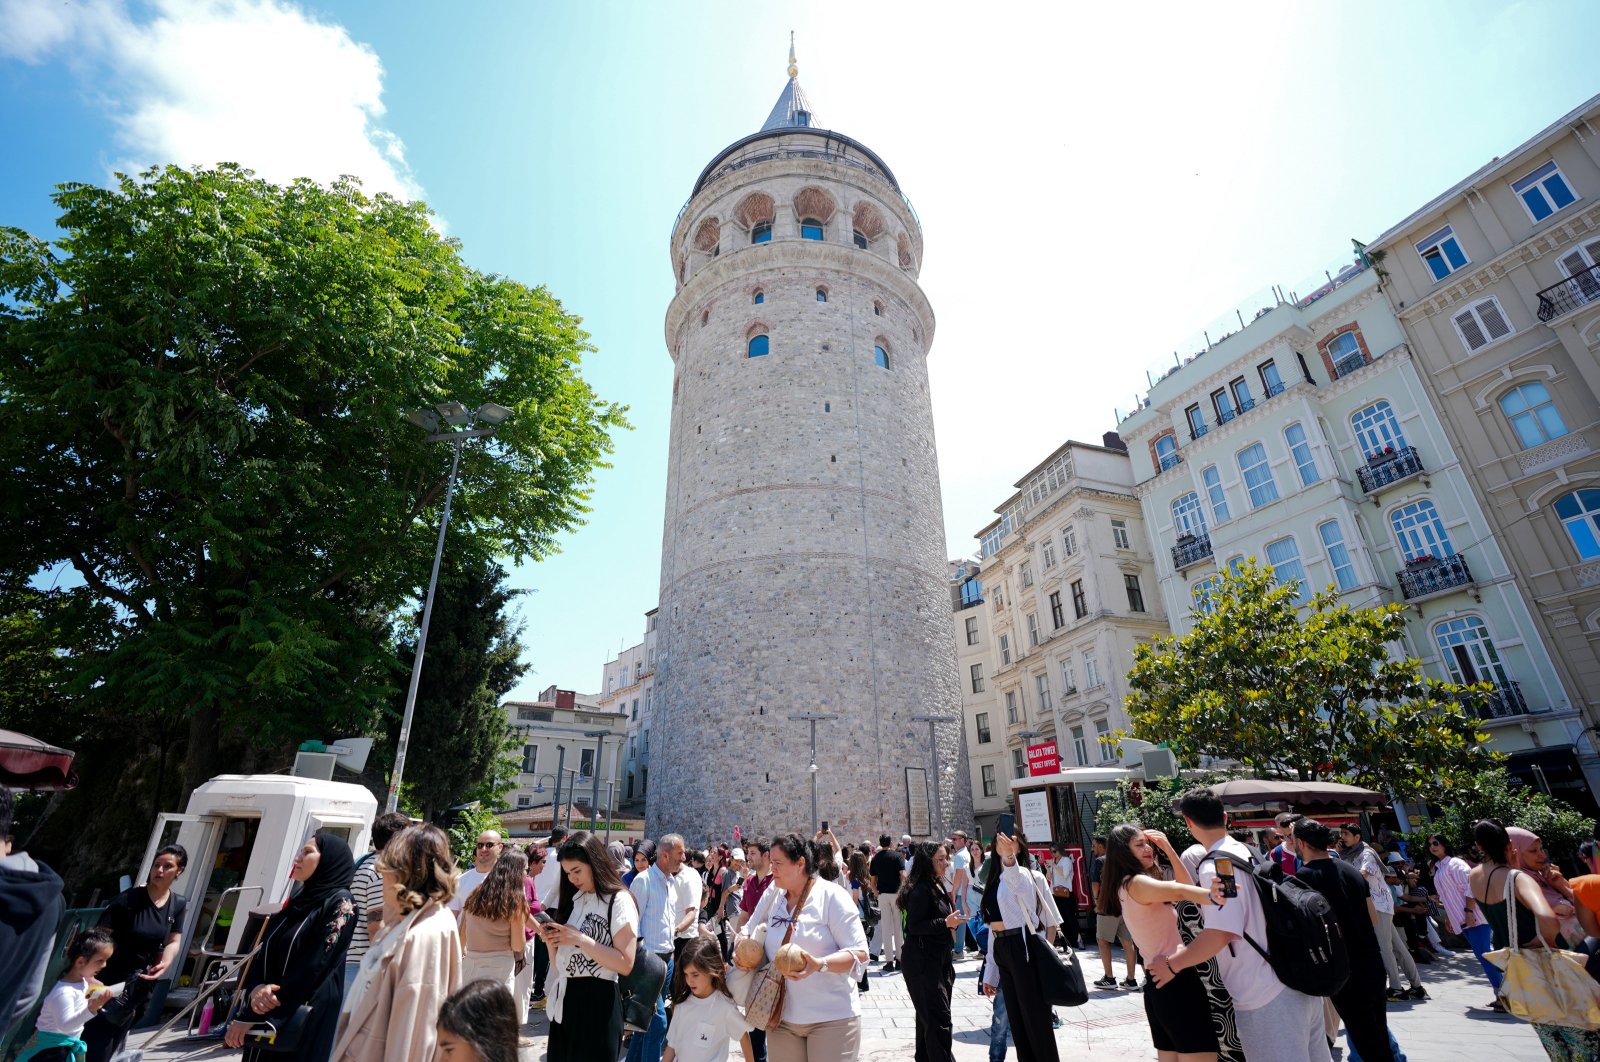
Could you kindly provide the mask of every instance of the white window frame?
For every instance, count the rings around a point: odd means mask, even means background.
[[[1496,296],[1492,295],[1472,303],[1451,316],[1451,323],[1465,350],[1475,354],[1515,334],[1516,330]],[[1483,341],[1474,346],[1461,319],[1468,318],[1470,327]]]
[[[1076,726],[1071,728],[1070,732],[1077,766],[1082,767],[1087,766],[1087,748],[1083,726]]]
[[[1431,629],[1434,641],[1439,651],[1447,673],[1455,683],[1489,681],[1500,690],[1509,687],[1510,679],[1484,620],[1474,613],[1446,618],[1434,624]],[[1456,651],[1458,647],[1475,674],[1469,675],[1463,670]]]
[[[1214,464],[1202,469],[1201,477],[1211,511],[1212,520],[1218,525],[1224,524],[1231,519],[1225,487],[1222,481],[1219,467]]]
[[[1036,685],[1041,711],[1049,711],[1053,706],[1053,700],[1050,692],[1048,671],[1035,674]]]
[[[1284,428],[1285,441],[1303,487],[1308,487],[1320,481],[1320,476],[1304,425],[1298,421],[1290,424]],[[1298,442],[1291,436],[1291,432],[1298,432],[1299,436]]]
[[[1174,499],[1171,506],[1173,517],[1174,534],[1181,537],[1186,534],[1202,537],[1208,533],[1204,512],[1198,492],[1188,491]]]
[[[999,635],[999,644],[1002,663],[1003,666],[1011,664],[1012,658],[1009,635],[1008,633],[1003,633]]]
[[[1024,710],[1015,689],[1005,691],[1005,700],[1008,725],[1021,722],[1024,718]]]
[[[1094,719],[1095,743],[1102,763],[1109,761],[1112,757],[1110,749],[1100,739],[1109,736],[1110,730],[1109,720],[1104,718]]]
[[[1547,386],[1540,380],[1526,380],[1516,384],[1498,398],[1496,404],[1522,449],[1531,449],[1570,434],[1559,409],[1555,404]],[[1514,413],[1506,409],[1505,402],[1514,395],[1520,395],[1528,388],[1536,387],[1544,393],[1544,399],[1538,403],[1531,402],[1522,409]],[[1545,407],[1549,408],[1563,430],[1559,434],[1551,435],[1539,411]],[[1535,427],[1542,438],[1530,443],[1518,424],[1525,419]]]
[[[1114,547],[1119,550],[1132,550],[1131,539],[1126,521],[1112,518],[1110,521]]]
[[[1522,177],[1510,182],[1510,186],[1533,223],[1540,224],[1561,211],[1582,201],[1582,197],[1566,177],[1556,162],[1552,160],[1542,164]],[[1550,177],[1557,177],[1572,199],[1569,203],[1557,207],[1545,186]],[[1527,201],[1526,193],[1537,188],[1550,211],[1542,218],[1537,216]]]
[[[969,675],[972,694],[980,694],[985,692],[985,681],[982,664],[979,662],[969,665]]]
[[[977,645],[979,641],[978,621],[976,617],[970,616],[965,618],[965,628],[966,644],[969,646]]]
[[[1257,510],[1280,499],[1270,460],[1263,443],[1259,441],[1239,450],[1235,456],[1252,510]],[[1252,451],[1260,451],[1260,462],[1246,467],[1244,459],[1245,455]],[[1256,469],[1264,470],[1265,478],[1253,486],[1250,481],[1250,472]],[[1260,501],[1256,500],[1256,491],[1263,488],[1270,491],[1272,495]]]
[[[988,719],[989,712],[976,712],[974,718],[975,732],[978,744],[991,743],[993,739],[993,731]]]
[[[1019,571],[1022,588],[1030,587],[1034,585],[1034,579],[1030,562],[1024,561],[1019,566]]]
[[[1105,683],[1099,673],[1096,651],[1089,650],[1082,653],[1085,674],[1086,688],[1091,690],[1101,688]]]
[[[1454,556],[1455,552],[1446,527],[1436,505],[1429,498],[1421,498],[1397,507],[1388,514],[1388,520],[1403,559],[1429,555],[1441,558]]]
[[[983,797],[991,798],[998,796],[997,781],[995,774],[994,764],[984,764],[979,767]]]
[[[1350,421],[1357,445],[1364,457],[1369,460],[1382,453],[1386,447],[1391,446],[1397,450],[1403,449],[1407,444],[1397,416],[1391,404],[1386,399],[1380,399],[1350,414]]]
[[[1436,284],[1472,264],[1472,260],[1453,231],[1453,225],[1447,224],[1415,244],[1417,252]],[[1427,253],[1437,249],[1441,261],[1450,267],[1443,276],[1437,276],[1429,263]],[[1456,250],[1463,260],[1460,264],[1451,263],[1443,248],[1447,241],[1454,243]]]
[[[1361,584],[1340,523],[1337,519],[1325,521],[1317,525],[1317,531],[1334,576],[1336,584],[1341,592],[1348,592]],[[1329,528],[1333,531],[1330,539]],[[1342,553],[1343,561],[1338,558]]]
[[[1268,565],[1273,569],[1275,579],[1282,585],[1287,585],[1289,579],[1293,579],[1296,585],[1296,600],[1298,604],[1307,604],[1311,597],[1309,579],[1305,570],[1304,559],[1293,535],[1279,538],[1265,544],[1263,551]],[[1280,559],[1275,561],[1272,555],[1275,547],[1285,547],[1292,552],[1292,557],[1280,549]],[[1280,569],[1288,569],[1288,577],[1279,575]]]
[[[1208,615],[1214,607],[1211,600],[1211,594],[1220,581],[1220,574],[1213,574],[1194,583],[1190,588],[1191,602],[1191,609],[1194,615]]]
[[[1012,750],[1012,765],[1014,777],[1018,779],[1027,777],[1026,757],[1024,749],[1019,748]]]
[[[1053,540],[1045,540],[1041,545],[1041,560],[1042,568],[1046,570],[1053,568],[1057,562],[1054,543]]]
[[[1037,615],[1036,613],[1030,613],[1026,615],[1026,624],[1028,632],[1029,644],[1031,648],[1037,648],[1040,643],[1041,633]]]
[[[1062,692],[1063,696],[1069,695],[1076,692],[1077,688],[1072,661],[1068,659],[1062,659],[1060,663],[1062,683]]]
[[[1070,557],[1076,553],[1077,549],[1075,526],[1070,524],[1061,531],[1063,556]]]

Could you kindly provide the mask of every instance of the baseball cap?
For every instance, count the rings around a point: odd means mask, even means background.
[[[734,847],[731,851],[731,857],[733,860],[744,861],[746,858],[744,850],[740,847]]]
[[[1386,858],[1386,862],[1390,865],[1405,862],[1404,856],[1397,852],[1390,852]]]

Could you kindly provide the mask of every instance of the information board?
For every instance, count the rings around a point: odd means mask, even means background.
[[[929,808],[929,798],[926,780],[926,769],[918,767],[906,767],[905,772],[908,815],[908,824],[907,833],[913,837],[930,837],[932,832]]]
[[[1021,829],[1030,845],[1048,845],[1053,843],[1049,811],[1048,794],[1044,792],[1031,792],[1018,794],[1018,817]]]

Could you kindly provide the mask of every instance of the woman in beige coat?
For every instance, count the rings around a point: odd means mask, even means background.
[[[373,936],[341,1015],[330,1062],[409,1062],[433,1059],[436,1045],[436,1023],[441,1002],[459,986],[461,975],[461,947],[455,917],[445,906],[454,893],[456,875],[446,834],[435,826],[412,826],[394,837],[375,862],[384,890],[384,926]]]

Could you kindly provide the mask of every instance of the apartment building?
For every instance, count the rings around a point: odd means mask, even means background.
[[[554,804],[558,790],[562,806],[574,802],[587,810],[595,797],[594,781],[598,774],[600,807],[609,808],[616,792],[622,764],[622,747],[626,731],[625,717],[613,709],[600,706],[599,698],[549,686],[533,701],[508,700],[502,704],[521,746],[521,764],[515,787],[505,799],[517,811]]]
[[[626,719],[626,738],[623,776],[619,784],[618,806],[631,814],[642,813],[648,793],[650,732],[654,709],[654,683],[656,667],[656,644],[657,610],[652,608],[645,615],[645,633],[642,641],[621,651],[604,665],[601,692],[596,699],[602,709],[622,714]]]
[[[1403,327],[1423,382],[1521,594],[1535,605],[1522,638],[1548,646],[1564,696],[1536,694],[1493,631],[1467,633],[1437,654],[1453,677],[1486,679],[1511,690],[1535,712],[1547,706],[1559,714],[1559,727],[1535,726],[1513,756],[1514,768],[1538,769],[1537,781],[1558,793],[1600,782],[1593,736],[1600,719],[1600,96],[1596,96],[1513,150],[1492,160],[1370,243],[1387,277],[1383,292]]]
[[[1003,724],[999,723],[989,686],[994,667],[990,615],[987,608],[978,564],[970,559],[951,562],[951,601],[954,639],[962,685],[962,716],[975,821],[983,836],[992,836],[999,817],[1007,808],[1009,792],[1004,782],[1010,776]]]
[[[1402,652],[1422,661],[1427,674],[1464,682],[1489,681],[1495,689],[1480,711],[1496,746],[1514,756],[1534,747],[1575,747],[1577,717],[1516,579],[1423,382],[1424,370],[1381,289],[1382,274],[1360,256],[1308,296],[1282,294],[1248,321],[1157,381],[1140,407],[1118,425],[1130,449],[1137,494],[1154,546],[1160,595],[1176,630],[1189,630],[1220,570],[1249,556],[1269,564],[1308,601],[1313,591],[1331,585],[1354,607],[1397,601],[1407,605]]]
[[[980,531],[980,578],[990,630],[988,661],[980,675],[990,698],[991,733],[1004,743],[1008,781],[1028,775],[1027,748],[1054,743],[1062,769],[1115,762],[1117,757],[1097,740],[1128,723],[1122,704],[1135,645],[1168,631],[1167,612],[1156,589],[1157,569],[1134,486],[1134,466],[1116,433],[1107,433],[1104,446],[1069,440],[1014,484],[1017,491],[995,510],[999,517]],[[963,678],[970,697],[978,661],[964,658]],[[975,754],[987,743],[969,745]]]

